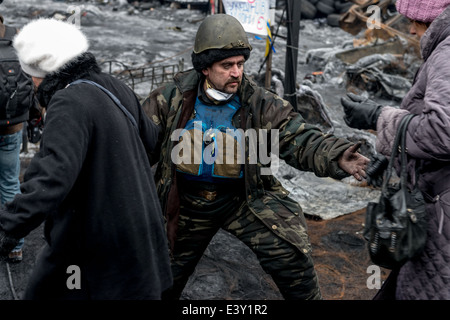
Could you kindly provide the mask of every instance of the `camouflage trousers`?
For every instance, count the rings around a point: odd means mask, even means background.
[[[232,234],[249,247],[255,254],[264,271],[270,274],[285,299],[322,299],[317,276],[313,263],[311,255],[301,251],[291,244],[279,237],[266,226],[251,212],[242,196],[243,192],[233,194],[227,193],[213,200],[207,200],[202,197],[181,191],[181,203],[178,232],[172,255],[172,269],[174,280],[173,288],[163,295],[163,299],[179,299],[186,284],[212,238],[220,228]]]

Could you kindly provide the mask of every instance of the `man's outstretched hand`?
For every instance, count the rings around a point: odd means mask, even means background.
[[[361,145],[360,141],[347,149],[338,160],[338,163],[341,169],[353,176],[353,177],[359,181],[366,177],[366,172],[367,166],[370,161],[370,159],[357,152]]]

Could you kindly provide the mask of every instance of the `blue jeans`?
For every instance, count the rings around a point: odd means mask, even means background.
[[[0,201],[2,205],[12,200],[16,194],[20,193],[20,183],[19,179],[20,171],[20,151],[22,140],[22,129],[21,131],[8,135],[0,135]],[[25,240],[22,237],[17,247],[13,250],[18,250],[22,248]]]

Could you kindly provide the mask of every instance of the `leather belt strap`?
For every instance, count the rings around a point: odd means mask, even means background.
[[[23,123],[19,123],[11,126],[0,127],[0,135],[7,135],[15,133],[19,131],[23,128]]]

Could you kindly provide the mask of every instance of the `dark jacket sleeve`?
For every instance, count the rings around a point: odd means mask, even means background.
[[[91,125],[86,114],[89,110],[83,110],[83,104],[80,96],[79,101],[70,100],[68,95],[57,93],[53,98],[46,115],[46,123],[41,142],[40,150],[33,158],[24,176],[24,182],[21,186],[21,192],[0,211],[0,229],[11,237],[20,238],[25,236],[43,222],[48,214],[55,212],[71,189],[75,182],[81,169],[89,144],[89,132]]]

